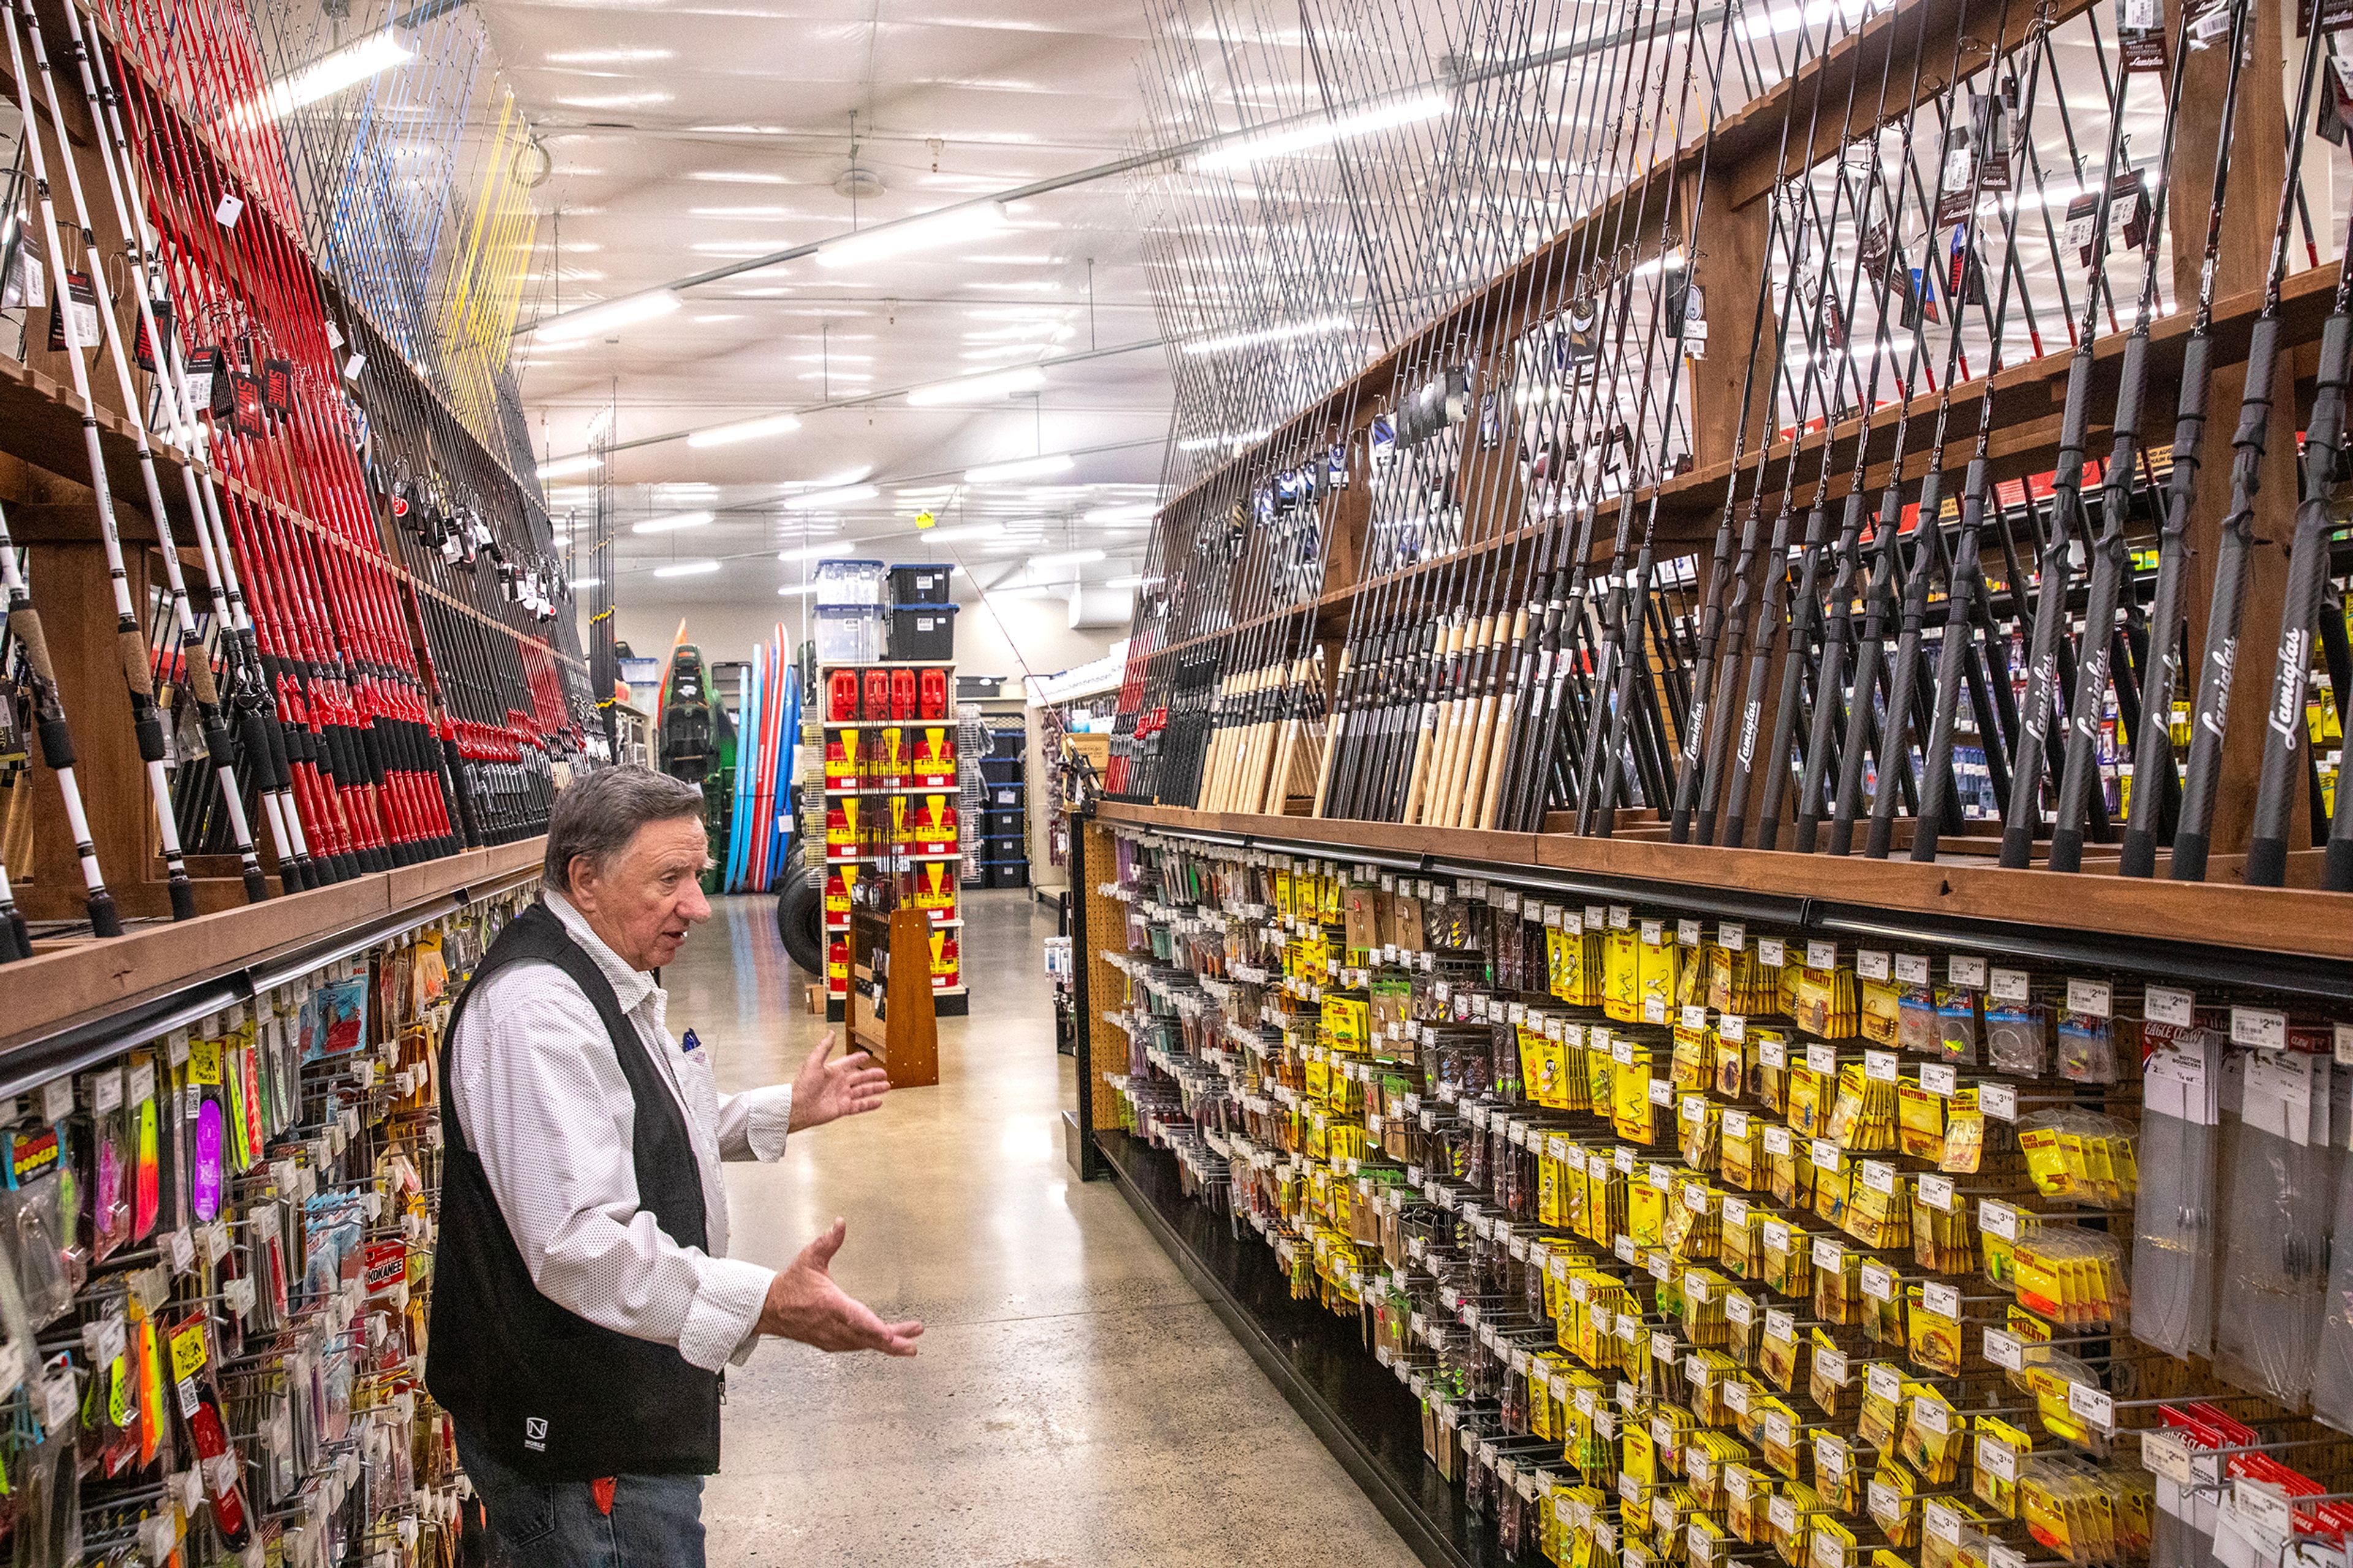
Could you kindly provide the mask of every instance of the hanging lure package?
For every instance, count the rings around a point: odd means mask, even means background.
[[[2150,1025],[2143,1069],[2144,1094],[2137,1166],[2142,1179],[2136,1204],[2132,1272],[2133,1332],[2137,1339],[2176,1356],[2211,1354],[2215,1276],[2215,1205],[2225,1041],[2214,1029]]]
[[[2215,1314],[2215,1363],[2224,1377],[2286,1403],[2300,1403],[2310,1388],[2329,1266],[2327,1228],[2334,1197],[2334,1152],[2328,1136],[2334,1074],[2328,1058],[2290,1051],[2232,1052],[2221,1091],[2230,1163],[2224,1173],[2219,1213],[2224,1240]],[[2236,1128],[2227,1126],[2234,1107]]]

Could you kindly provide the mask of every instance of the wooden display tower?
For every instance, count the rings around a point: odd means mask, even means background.
[[[886,913],[861,909],[854,913],[849,928],[850,978],[845,1001],[849,1033],[854,1048],[867,1050],[887,1070],[892,1089],[934,1086],[939,1082],[935,1008],[930,977],[930,936],[924,913],[910,907]]]

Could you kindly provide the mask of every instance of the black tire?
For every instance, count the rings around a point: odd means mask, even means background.
[[[793,869],[786,875],[777,896],[776,922],[780,940],[793,963],[811,977],[824,980],[826,942],[823,926],[823,871],[797,867],[796,856]]]

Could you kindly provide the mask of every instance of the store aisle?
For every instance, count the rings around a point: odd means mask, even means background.
[[[1185,1281],[1110,1184],[1077,1184],[1063,1161],[1059,1114],[1074,1067],[1052,1050],[1050,997],[1039,956],[1053,916],[1025,891],[967,894],[963,964],[975,994],[971,1018],[941,1020],[942,1085],[894,1095],[878,1113],[796,1140],[778,1165],[728,1168],[736,1253],[780,1266],[837,1215],[849,1223],[836,1278],[888,1318],[922,1317],[928,1326],[917,1361],[826,1356],[797,1345],[771,1344],[729,1379],[723,1471],[708,1487],[704,1510],[713,1568],[792,1563],[963,1564],[974,1568],[1170,1568],[1242,1562],[1407,1568],[1414,1558]],[[775,937],[770,900],[726,898],[667,975],[671,1029],[697,1028],[724,1089],[787,1078],[826,1026],[802,1008],[802,984]]]

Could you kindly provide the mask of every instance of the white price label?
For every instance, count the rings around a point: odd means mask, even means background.
[[[1809,940],[1806,944],[1805,967],[1816,969],[1832,969],[1837,964],[1837,946],[1834,941],[1821,940]]]
[[[1873,1081],[1890,1083],[1897,1082],[1900,1076],[1898,1057],[1895,1053],[1887,1051],[1866,1050],[1864,1057],[1866,1078]]]
[[[2030,979],[2026,972],[2003,968],[1995,968],[1990,971],[1989,981],[1990,994],[1996,1001],[2022,1003],[2029,1000],[2031,993]]]
[[[2195,1017],[2195,994],[2188,990],[2151,984],[2145,991],[2144,1012],[2147,1021],[2181,1027],[2192,1026]]]
[[[1979,1088],[1979,1106],[1984,1114],[1991,1118],[2013,1123],[2018,1120],[2017,1089],[2012,1085],[1987,1083]]]
[[[1950,1177],[1939,1174],[1923,1173],[1916,1180],[1916,1189],[1921,1201],[1929,1207],[1947,1214],[1953,1212],[1956,1197],[1956,1186]]]
[[[1859,978],[1878,982],[1886,982],[1892,977],[1892,963],[1890,954],[1884,952],[1871,950],[1858,950],[1856,956],[1856,968]]]
[[[1989,963],[1982,957],[1956,955],[1947,961],[1947,982],[1954,986],[1980,991],[1987,988]]]
[[[1696,919],[1678,920],[1677,930],[1677,938],[1679,945],[1695,947],[1700,944],[1702,937],[1702,923]]]
[[[1927,955],[1897,953],[1894,960],[1894,979],[1905,984],[1925,986],[1931,983],[1931,965]]]
[[[2023,1342],[2007,1331],[1989,1328],[1982,1335],[1984,1352],[1989,1361],[1996,1365],[2013,1372],[2021,1370],[2023,1363]]]
[[[2283,1050],[2287,1046],[2287,1019],[2284,1013],[2267,1009],[2234,1006],[2231,1013],[2231,1039],[2233,1046],[2262,1050]]]
[[[1757,952],[1760,963],[1766,967],[1778,969],[1787,966],[1786,944],[1782,940],[1771,938],[1759,938],[1757,943]]]
[[[2109,982],[2070,978],[2067,984],[2067,1008],[2071,1013],[2104,1018],[2110,1017],[2113,1010],[2113,991]]]
[[[1928,1092],[1948,1098],[1957,1091],[1957,1077],[1956,1068],[1949,1064],[1926,1064],[1920,1068],[1920,1086]]]

